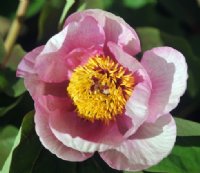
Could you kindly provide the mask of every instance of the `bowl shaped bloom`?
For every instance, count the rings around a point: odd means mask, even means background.
[[[135,171],[145,169],[157,163],[169,154],[174,144],[176,136],[176,126],[174,120],[169,112],[176,107],[186,88],[187,72],[187,67],[184,56],[176,50],[170,47],[157,47],[145,52],[140,63],[134,56],[141,51],[139,38],[134,30],[122,19],[110,13],[100,10],[94,9],[75,13],[68,17],[62,30],[54,36],[44,45],[36,48],[25,55],[18,67],[17,76],[24,78],[25,85],[34,101],[35,109],[35,118],[36,131],[42,144],[50,151],[62,159],[70,161],[82,161],[90,157],[97,151],[101,157],[110,167],[120,170],[131,170]]]

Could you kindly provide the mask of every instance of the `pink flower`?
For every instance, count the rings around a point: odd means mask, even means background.
[[[35,119],[36,131],[43,145],[58,157],[70,161],[82,161],[92,156],[96,150],[105,162],[112,168],[120,170],[142,170],[156,164],[169,154],[174,144],[176,136],[176,126],[174,120],[169,112],[176,107],[186,88],[187,72],[187,67],[184,56],[175,49],[168,47],[159,47],[145,52],[140,63],[134,56],[140,51],[140,41],[135,31],[122,19],[110,13],[96,9],[72,14],[66,21],[63,30],[51,38],[46,45],[37,48],[27,54],[22,60],[18,67],[17,76],[24,78],[25,84],[33,99],[35,104]]]

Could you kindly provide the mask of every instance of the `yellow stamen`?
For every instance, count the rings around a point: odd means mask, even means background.
[[[77,108],[78,115],[83,118],[93,122],[96,120],[100,120],[107,124],[108,124],[110,120],[115,120],[116,116],[122,114],[124,110],[124,107],[133,90],[134,84],[134,79],[132,74],[127,72],[125,68],[111,60],[110,57],[106,57],[97,55],[89,59],[89,60],[85,65],[77,67],[74,71],[72,75],[68,86],[67,91]]]

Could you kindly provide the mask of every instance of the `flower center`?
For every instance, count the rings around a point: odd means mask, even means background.
[[[124,107],[133,90],[134,84],[134,80],[133,75],[129,72],[123,67],[117,63],[116,63],[108,57],[96,55],[88,60],[86,64],[82,66],[78,66],[74,71],[72,75],[68,86],[67,91],[77,108],[78,115],[81,117],[93,122],[96,120],[100,120],[107,124],[108,124],[110,120],[115,120],[116,116],[122,114],[124,110]]]

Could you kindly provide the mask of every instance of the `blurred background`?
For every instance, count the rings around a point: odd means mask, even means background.
[[[172,113],[174,116],[179,117],[197,122],[200,122],[200,0],[77,0],[68,11],[67,16],[74,12],[90,8],[100,8],[111,12],[121,17],[136,30],[141,40],[142,50],[144,51],[153,47],[166,45],[173,47],[183,53],[188,64],[189,77],[188,82],[188,87],[178,106]],[[32,100],[28,93],[25,89],[23,84],[23,80],[16,78],[15,71],[20,60],[24,54],[38,46],[46,43],[49,38],[55,34],[61,29],[62,23],[61,16],[63,12],[66,0],[30,0],[26,14],[22,21],[22,26],[18,37],[9,57],[8,61],[4,67],[0,69],[0,132],[5,127],[7,128],[6,133],[9,137],[10,142],[6,143],[9,147],[2,155],[6,158],[23,119],[26,113],[34,109]],[[14,20],[19,2],[18,0],[0,0],[0,63],[3,64],[4,59],[6,52],[3,47],[3,43],[6,39],[13,20]],[[0,158],[0,169],[3,163]],[[0,147],[4,145],[0,141]]]

